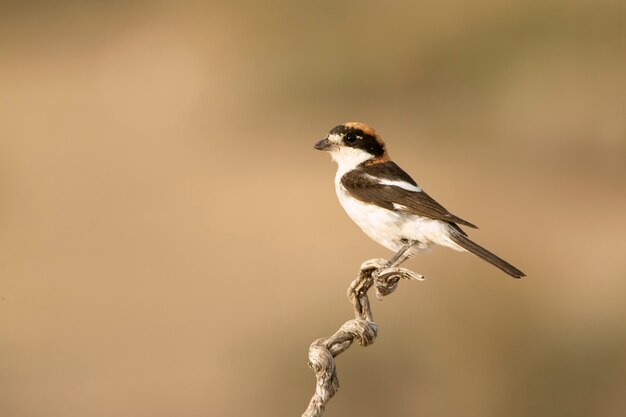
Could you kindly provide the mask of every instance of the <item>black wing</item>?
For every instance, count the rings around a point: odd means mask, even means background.
[[[386,179],[391,181],[400,179],[405,182],[417,186],[414,180],[393,162],[389,162],[381,163],[375,165],[385,165],[380,167],[373,165],[350,171],[341,178],[341,183],[351,195],[361,201],[395,211],[406,212],[451,223],[457,223],[474,228],[478,227],[452,214],[423,191],[412,191],[393,185],[380,184],[379,179]]]

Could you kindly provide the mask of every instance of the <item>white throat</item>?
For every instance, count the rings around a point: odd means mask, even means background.
[[[362,163],[370,159],[374,158],[374,156],[363,150],[354,148],[345,147],[341,147],[338,149],[330,153],[332,158],[338,165],[338,169],[336,175],[336,180],[339,180],[347,172],[355,168]]]

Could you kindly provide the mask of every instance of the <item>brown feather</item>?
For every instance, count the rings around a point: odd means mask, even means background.
[[[456,243],[463,248],[498,268],[515,278],[520,278],[526,276],[526,274],[504,260],[472,241],[464,235],[459,235],[451,232],[450,238]]]
[[[341,183],[354,198],[364,202],[377,205],[386,209],[405,212],[443,221],[456,223],[477,229],[475,225],[451,213],[423,191],[419,192],[407,190],[403,188],[391,185],[384,185],[377,182],[375,178],[404,181],[415,186],[418,184],[405,172],[391,161],[370,165],[364,165],[345,174],[341,179]],[[402,207],[395,207],[394,204]]]

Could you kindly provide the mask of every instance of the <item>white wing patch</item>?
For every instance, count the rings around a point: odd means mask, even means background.
[[[409,191],[418,192],[422,192],[422,189],[419,187],[404,181],[396,180],[383,179],[373,176],[369,176],[376,180],[378,184],[384,185],[388,185],[398,187]]]
[[[452,248],[456,250],[463,250],[450,239],[450,227],[446,222],[404,212],[393,211],[371,204],[362,202],[350,196],[349,192],[340,183],[336,183],[336,192],[341,204],[349,216],[370,238],[394,252],[398,251],[403,245],[402,238],[407,237],[420,242],[418,250],[426,250],[434,243]],[[402,205],[394,204],[394,208],[402,208]]]

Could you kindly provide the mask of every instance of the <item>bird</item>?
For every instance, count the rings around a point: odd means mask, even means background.
[[[390,159],[385,143],[374,128],[359,122],[349,122],[333,127],[326,136],[314,145],[315,149],[329,152],[337,167],[335,178],[335,190],[340,203],[348,215],[370,238],[395,253],[384,267],[396,267],[417,253],[425,252],[435,245],[439,245],[463,252],[470,252],[515,278],[525,277],[525,273],[471,240],[461,226],[477,229],[475,225],[451,213],[426,193],[411,176]]]

